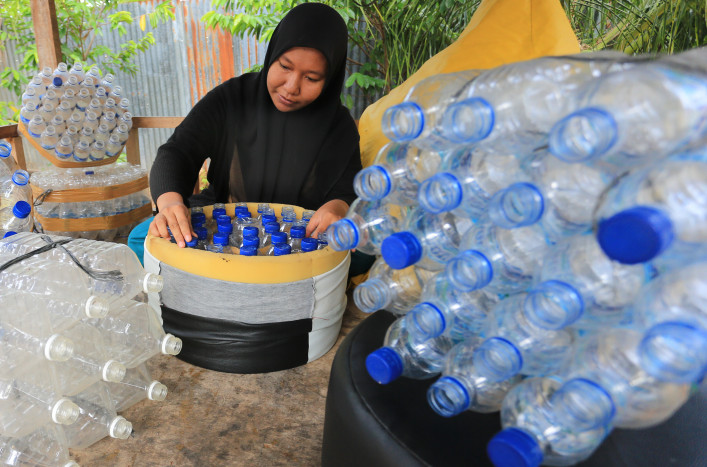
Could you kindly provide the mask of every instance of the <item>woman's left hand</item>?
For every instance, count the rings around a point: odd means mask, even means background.
[[[307,236],[316,238],[318,234],[326,231],[329,225],[345,217],[349,207],[347,203],[341,200],[336,199],[328,202],[321,206],[315,213],[310,220],[305,231]]]

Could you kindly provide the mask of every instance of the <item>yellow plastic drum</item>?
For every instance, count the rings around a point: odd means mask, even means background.
[[[305,364],[322,356],[332,347],[338,336],[346,303],[345,293],[350,256],[349,252],[337,252],[329,248],[307,253],[275,257],[262,256],[250,257],[181,248],[165,239],[149,236],[145,240],[144,269],[164,276],[164,287],[159,297],[164,329],[183,339],[183,349],[178,357],[197,366],[230,373],[258,373],[282,370]],[[234,215],[235,205],[230,204],[225,207],[230,216]],[[256,212],[258,203],[249,203],[250,212]],[[207,220],[211,217],[211,207],[204,207]],[[271,204],[278,213],[283,205]],[[304,210],[294,206],[299,218]]]

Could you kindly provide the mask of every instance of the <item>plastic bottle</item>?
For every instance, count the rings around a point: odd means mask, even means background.
[[[301,252],[301,242],[305,235],[305,228],[300,226],[292,226],[290,233],[290,239],[287,241],[291,248],[291,253],[296,253]]]
[[[231,247],[229,245],[229,236],[223,233],[215,232],[212,238],[212,244],[206,246],[206,250],[214,252],[219,253],[231,254],[233,252]]]
[[[74,149],[73,159],[78,162],[83,162],[87,161],[90,156],[91,146],[85,141],[79,141],[76,145]]]
[[[326,232],[328,241],[335,251],[341,251],[355,249],[370,255],[380,254],[380,247],[384,239],[396,232],[400,229],[401,222],[407,210],[383,201],[368,201],[358,198],[351,205],[345,217],[331,224]]]
[[[0,209],[0,232],[6,232],[11,231],[16,232],[29,232],[32,228],[31,205],[25,201],[21,200],[16,202],[14,206]]]
[[[128,368],[132,368],[160,353],[167,355],[177,355],[181,350],[183,341],[171,334],[165,333],[159,321],[158,315],[148,303],[133,301],[120,309],[112,312],[104,318],[90,322],[101,334],[107,353]]]
[[[127,125],[126,126],[123,122],[113,129],[111,135],[117,135],[119,143],[124,144],[128,140],[129,136]]]
[[[381,309],[385,309],[396,314],[404,314],[413,308],[419,301],[425,281],[431,277],[432,273],[413,266],[402,269],[394,269],[388,266],[382,258],[377,258],[369,272],[368,279],[356,287],[353,294],[354,302],[361,311],[371,313]]]
[[[106,157],[105,142],[97,140],[90,145],[89,154],[89,159],[92,161],[98,161],[102,160]]]
[[[80,407],[80,413],[77,422],[70,426],[63,428],[69,447],[76,449],[83,449],[93,444],[99,440],[107,436],[118,439],[127,439],[132,432],[132,424],[123,417],[116,414],[115,410],[105,385],[99,383],[72,397],[71,400]]]
[[[284,244],[287,245],[287,234],[283,232],[276,232],[271,235],[271,242],[269,246],[265,249],[264,256],[275,256],[275,246]]]
[[[502,404],[501,419],[503,430],[492,438],[487,447],[488,456],[496,467],[537,467],[541,465],[561,466],[572,465],[586,459],[593,453],[610,431],[608,424],[613,406],[601,390],[596,390],[598,386],[587,380],[575,380],[564,387],[558,378],[530,378],[521,382],[509,391]],[[572,399],[572,394],[585,394],[593,397],[588,406],[577,406]]]
[[[280,256],[287,255],[291,254],[291,248],[289,244],[285,243],[278,243],[273,245],[273,256]]]
[[[263,228],[264,234],[260,239],[259,249],[264,249],[270,247],[272,244],[273,234],[280,233],[279,228],[279,224],[275,223],[265,224]],[[286,240],[286,234],[285,236],[285,242]]]
[[[57,94],[57,92],[52,89],[48,89],[40,99],[42,106],[51,103],[51,110],[54,111],[59,104],[59,97]]]
[[[35,115],[30,121],[27,127],[28,132],[31,136],[35,138],[39,138],[46,128],[46,123],[41,115]]]
[[[301,240],[301,251],[302,253],[311,252],[317,250],[318,244],[318,242],[316,238],[306,237]]]
[[[645,332],[638,350],[641,366],[652,376],[662,381],[681,383],[699,382],[707,371],[707,301],[706,297],[707,285],[707,262],[704,258],[698,262],[671,271],[649,283],[641,289],[631,309],[632,326]]]
[[[7,206],[12,206],[18,201],[32,201],[32,193],[29,184],[29,173],[26,171],[21,169],[14,172],[11,178],[3,180],[0,184],[0,208],[3,208]]]
[[[50,67],[46,66],[42,68],[42,69],[38,74],[37,76],[41,79],[43,84],[45,88],[52,84],[52,75],[53,71]]]
[[[484,337],[499,337],[504,339],[514,346],[521,357],[522,366],[519,371],[522,375],[540,376],[558,373],[568,365],[575,338],[575,332],[567,328],[555,330],[541,328],[528,319],[526,294],[522,293],[511,296],[500,301],[491,311],[482,331]]]
[[[478,337],[472,337],[455,345],[446,356],[441,378],[431,385],[427,393],[428,402],[435,412],[446,417],[455,416],[467,410],[483,413],[488,413],[500,410],[504,397],[511,388],[520,381],[519,368],[514,368],[513,364],[518,361],[515,348],[502,339],[494,338],[484,341]],[[507,377],[508,373],[514,376]]]
[[[464,132],[462,127],[454,122],[440,119],[443,110],[457,99],[458,92],[479,75],[479,70],[466,70],[460,72],[436,75],[426,78],[411,88],[402,103],[398,104],[387,109],[383,116],[381,124],[383,133],[392,141],[401,142],[414,140],[427,141],[430,146],[443,146],[450,138],[459,144],[469,138]]]
[[[84,112],[89,105],[91,100],[91,95],[89,90],[85,88],[81,88],[78,93],[76,99],[76,107],[79,111]]]
[[[468,219],[460,218],[448,213],[433,215],[419,208],[415,208],[407,215],[402,231],[392,234],[384,240],[381,246],[381,253],[386,262],[395,269],[401,269],[413,265],[423,269],[434,271],[440,271],[448,261],[458,254],[461,238],[473,223]]]
[[[41,102],[38,95],[35,87],[28,86],[25,91],[21,96],[22,102],[22,107],[27,107],[34,110],[39,106]]]
[[[390,143],[381,148],[372,165],[361,170],[354,179],[354,189],[359,198],[369,201],[385,199],[386,203],[404,206],[409,206],[417,204],[417,193],[420,183],[435,174],[444,154],[431,151],[427,151],[405,144]]]
[[[12,146],[8,142],[4,140],[0,140],[0,177],[5,175],[9,176],[16,171],[18,167],[14,160],[12,156]]]
[[[23,124],[27,127],[34,117],[39,115],[36,107],[31,103],[23,105],[20,111],[20,119]]]
[[[518,159],[513,155],[502,154],[484,150],[479,147],[473,148],[465,147],[452,153],[441,165],[439,172],[426,180],[420,185],[417,196],[420,206],[428,212],[435,214],[450,211],[457,216],[476,220],[483,216],[491,196],[497,191],[506,187],[516,181],[520,170]]]
[[[630,173],[611,189],[597,211],[598,230],[597,237],[604,252],[611,258],[630,265],[654,260],[657,266],[667,268],[681,265],[685,260],[693,257],[698,249],[704,250],[707,243],[707,196],[704,192],[704,187],[707,182],[707,161],[670,159]]]
[[[75,76],[78,82],[80,82],[84,80],[85,74],[83,67],[83,65],[79,62],[75,62],[69,71],[69,75],[71,76]]]
[[[536,325],[551,329],[557,329],[570,325],[584,329],[596,329],[617,324],[625,317],[624,308],[632,303],[636,298],[642,285],[650,279],[649,270],[642,266],[623,265],[608,258],[601,250],[593,235],[589,234],[572,237],[555,245],[547,251],[536,274],[537,283],[527,295],[533,314],[529,317]]]
[[[366,368],[370,376],[380,384],[387,384],[402,376],[414,379],[427,379],[436,376],[442,369],[445,356],[452,346],[452,341],[444,336],[431,339],[425,339],[416,332],[414,321],[407,316],[402,316],[392,323],[386,333],[382,347],[369,354],[366,359]]]
[[[161,401],[165,400],[168,390],[166,386],[158,381],[152,379],[149,371],[144,363],[127,370],[125,378],[120,383],[107,383],[110,396],[116,412],[121,412],[146,398],[152,401]]]
[[[55,106],[50,102],[46,102],[41,105],[38,110],[38,114],[44,121],[44,122],[48,124],[54,116],[55,112]]]
[[[0,436],[0,462],[7,465],[31,465],[42,466],[57,465],[63,467],[80,467],[77,463],[70,459],[65,437],[59,429],[50,424],[42,427],[23,437],[17,438]]]
[[[450,260],[448,268],[458,269],[456,286],[471,290],[483,289],[489,293],[504,294],[520,292],[530,287],[533,277],[548,247],[544,233],[538,225],[533,225],[511,229],[504,229],[488,221],[481,220],[464,234],[459,247],[462,252],[458,257]]]
[[[317,249],[320,250],[325,248],[329,245],[327,232],[326,231],[324,232],[320,232],[317,237],[318,243]]]
[[[57,67],[53,72],[52,77],[52,83],[57,87],[61,87],[68,78],[69,74],[66,63],[60,62]]]
[[[119,270],[123,277],[91,279],[91,289],[98,293],[130,299],[140,293],[156,293],[161,291],[163,283],[162,277],[156,274],[146,272],[134,253],[127,245],[84,239],[76,239],[62,246],[85,265],[97,271]],[[14,255],[19,256],[47,244],[39,235],[30,233],[22,233],[0,242],[0,252],[10,252]],[[74,262],[62,248],[53,248],[48,254],[55,260],[75,266]],[[50,236],[53,241],[64,240],[68,237]]]
[[[419,303],[409,311],[414,315],[419,329],[429,337],[435,337],[444,333],[457,343],[469,337],[480,334],[487,319],[489,312],[498,301],[496,296],[488,294],[483,291],[470,291],[461,289],[454,285],[465,281],[458,276],[467,272],[463,267],[450,268],[449,263],[446,269],[425,280]]]
[[[115,112],[106,108],[105,111],[100,118],[100,123],[106,125],[109,131],[111,131],[117,126],[117,122]]]
[[[573,162],[583,162],[599,160],[617,167],[628,168],[664,157],[693,140],[703,137],[707,128],[703,119],[703,109],[707,102],[707,86],[704,82],[703,71],[670,65],[668,61],[657,60],[637,65],[631,69],[590,81],[576,93],[576,106],[581,108],[556,123],[552,130],[549,140],[550,151],[559,158]]]

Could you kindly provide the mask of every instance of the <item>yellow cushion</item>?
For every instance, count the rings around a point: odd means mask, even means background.
[[[412,86],[429,76],[471,69],[489,69],[505,64],[550,55],[574,54],[580,51],[579,43],[559,1],[555,0],[484,0],[477,9],[466,28],[455,42],[428,60],[419,70],[391,92],[367,108],[361,116],[359,127],[362,163],[364,167],[370,165],[380,148],[390,141],[381,132],[381,118],[386,109],[402,101]]]

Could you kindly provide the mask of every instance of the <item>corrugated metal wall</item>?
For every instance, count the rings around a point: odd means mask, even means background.
[[[132,114],[140,116],[185,116],[196,101],[212,88],[232,77],[237,76],[263,61],[267,45],[252,38],[242,39],[218,30],[209,30],[200,20],[203,15],[212,9],[210,0],[191,0],[187,1],[175,1],[175,20],[152,29],[148,21],[146,31],[152,31],[156,42],[146,53],[139,54],[136,62],[140,69],[134,77],[122,72],[116,72],[116,83],[122,86],[124,95],[130,99]],[[142,15],[153,10],[157,0],[150,0],[142,2],[121,4],[121,8],[131,12],[135,20],[134,24],[127,26],[127,34],[123,36],[114,31],[106,30],[103,35],[96,38],[97,43],[118,51],[120,44],[128,40],[138,40],[144,33],[140,30],[138,18]],[[172,133],[171,129],[140,130],[141,164],[149,169],[156,154],[156,150]],[[363,93],[347,91],[354,99],[352,114],[357,119],[365,106]],[[17,60],[9,43],[4,57],[0,55],[0,65]],[[0,88],[0,100],[13,100],[6,90]],[[361,51],[350,50],[349,56],[361,62]]]

